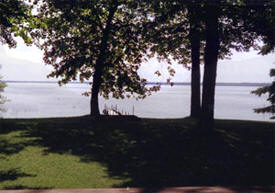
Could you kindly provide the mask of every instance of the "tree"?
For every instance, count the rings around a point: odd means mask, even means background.
[[[219,11],[219,7],[215,5],[206,5],[205,9],[207,14],[205,18],[205,29],[206,43],[204,53],[204,66],[205,64],[203,80],[202,103],[202,126],[207,128],[211,128],[213,123],[214,115],[215,88],[216,80],[217,63],[218,59],[220,43],[218,28]]]
[[[260,96],[263,94],[268,94],[267,102],[268,100],[270,103],[270,105],[262,108],[253,109],[257,113],[270,113],[274,114],[275,112],[275,82],[274,80],[271,84],[271,85],[259,88],[257,90],[253,91],[252,92],[252,93],[257,95]],[[271,77],[275,77],[275,69],[271,69],[270,71],[270,75]],[[275,119],[275,116],[274,116],[270,118],[273,119]]]
[[[230,56],[232,49],[239,51],[247,51],[252,47],[258,49],[257,40],[259,35],[247,26],[243,21],[250,21],[254,19],[245,15],[253,9],[239,1],[166,1],[156,0],[148,4],[152,6],[152,11],[151,15],[154,19],[150,28],[154,27],[154,32],[148,30],[149,36],[151,35],[153,44],[152,51],[157,53],[166,60],[171,54],[174,59],[188,67],[191,65],[192,72],[191,87],[191,116],[196,117],[200,116],[208,122],[213,122],[214,114],[215,89],[217,64],[218,58],[221,59]],[[203,56],[205,65],[203,81],[202,106],[200,104],[200,61]],[[202,113],[199,112],[202,107]]]
[[[261,17],[255,17],[252,27],[255,32],[256,30],[258,34],[264,34],[264,40],[263,38],[264,47],[263,45],[260,54],[265,55],[274,52],[275,48],[275,26],[271,24],[274,24],[275,16],[274,9],[271,9],[271,14],[267,12],[262,12],[266,15],[264,15],[265,20]],[[265,86],[257,89],[257,90],[252,91],[253,94],[260,96],[263,94],[267,94],[268,96],[267,101],[269,101],[271,105],[261,108],[253,109],[257,113],[270,113],[274,114],[275,112],[275,81],[273,81],[269,86]],[[271,69],[270,71],[270,75],[271,77],[275,77],[275,69]],[[275,4],[274,0],[273,3],[271,7],[272,8],[274,8]],[[263,28],[263,23],[267,27]],[[275,119],[274,115],[273,117],[272,115],[271,119]]]
[[[180,64],[189,69],[191,69],[191,109],[190,116],[192,117],[199,118],[201,109],[200,86],[200,66],[202,54],[203,41],[202,32],[202,22],[200,12],[200,3],[196,3],[195,1],[168,1],[157,0],[153,1],[147,2],[146,6],[152,8],[148,10],[145,10],[154,20],[146,26],[147,30],[147,35],[148,41],[152,43],[151,52],[157,55],[158,58],[170,62],[170,56]],[[172,68],[168,67],[168,71]]]
[[[1,44],[8,44],[10,48],[11,47],[15,47],[16,46],[16,42],[13,37],[12,34],[16,36],[20,36],[24,39],[26,43],[30,43],[30,39],[27,35],[27,33],[24,27],[23,19],[25,21],[28,17],[28,8],[27,4],[20,0],[6,0],[4,1],[0,1],[0,40]]]
[[[202,40],[201,33],[202,29],[201,19],[200,15],[196,13],[199,9],[199,7],[196,3],[194,6],[189,6],[188,11],[189,9],[189,18],[190,32],[189,39],[191,47],[191,59],[192,63],[191,72],[191,109],[190,116],[196,118],[200,118],[201,114],[201,91],[200,86],[201,82],[200,67],[201,46]]]
[[[262,1],[260,4],[253,1],[221,1],[218,3],[212,3],[210,2],[205,4],[205,13],[207,13],[205,17],[205,27],[206,45],[204,55],[205,65],[203,85],[202,108],[202,121],[201,125],[205,128],[213,128],[214,124],[214,112],[215,90],[216,76],[218,55],[225,49],[232,48],[236,49],[237,51],[248,50],[252,47],[256,49],[260,49],[260,46],[256,42],[268,38],[267,34],[258,28],[263,28],[270,32],[274,27],[274,13],[272,10],[272,4],[275,2],[269,1]],[[258,21],[262,21],[261,25]]]
[[[223,49],[222,40],[225,39],[224,35],[229,34],[226,43],[230,43],[238,51],[243,50],[247,50],[251,47],[256,49],[260,49],[260,46],[258,46],[257,41],[270,42],[274,42],[275,17],[273,7],[275,2],[266,0],[261,2],[253,1],[240,1],[224,2],[212,4],[211,3],[206,6],[206,11],[208,11],[208,16],[212,15],[211,13],[215,10],[218,16],[214,15],[213,17],[206,17],[206,29],[208,28],[211,30],[206,31],[206,45],[207,43],[207,35],[209,38],[209,44],[215,44],[213,47],[205,47],[205,75],[210,74],[204,78],[204,86],[211,85],[203,91],[203,101],[202,110],[204,118],[208,120],[213,120],[214,106],[214,95],[213,91],[215,86],[215,81],[216,71],[215,67],[217,64],[217,56],[218,58],[217,47],[218,47],[219,51]],[[212,57],[207,58],[207,49],[211,56]],[[206,65],[207,61],[213,65]],[[219,28],[222,26],[228,26],[225,28]],[[207,69],[213,72],[208,73]],[[265,46],[261,48],[263,52]],[[218,26],[215,24],[218,23]]]
[[[27,35],[23,22],[24,20],[28,19],[28,7],[23,1],[17,0],[6,0],[4,1],[0,1],[0,42],[3,46],[3,44],[7,44],[10,48],[14,48],[16,46],[16,42],[13,37],[13,35],[17,36],[21,36],[25,41],[26,43],[30,43],[30,39]],[[0,81],[0,105],[4,104],[7,100],[1,93],[3,92],[6,85],[4,82]],[[0,111],[4,111],[4,109],[0,107]],[[2,76],[0,76],[1,80]]]
[[[157,85],[150,88],[146,87],[146,80],[139,77],[137,71],[143,60],[148,47],[141,35],[142,27],[142,23],[148,19],[139,12],[139,5],[133,0],[112,0],[66,1],[49,0],[38,3],[38,12],[35,24],[38,28],[30,33],[36,39],[36,43],[44,52],[44,62],[53,66],[55,70],[48,76],[55,77],[61,77],[60,84],[64,84],[70,81],[79,78],[80,81],[89,80],[92,76],[93,80],[91,92],[85,93],[91,96],[90,107],[91,105],[91,115],[99,115],[98,95],[100,94],[107,98],[111,92],[114,98],[129,97],[136,92],[138,98],[143,98],[148,94],[159,89]]]

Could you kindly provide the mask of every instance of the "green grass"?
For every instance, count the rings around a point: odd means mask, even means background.
[[[72,118],[40,119],[0,119],[0,189],[36,189],[59,188],[97,188],[120,187],[152,187],[175,186],[206,185],[274,185],[274,123],[249,121],[225,120],[217,120],[215,132],[208,134],[197,129],[197,121],[188,118],[182,119],[146,119],[105,117],[100,120],[94,120],[88,117],[76,117]]]

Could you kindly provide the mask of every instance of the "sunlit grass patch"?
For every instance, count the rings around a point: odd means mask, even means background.
[[[0,189],[34,189],[57,188],[97,188],[120,187],[150,187],[204,185],[273,185],[274,150],[273,143],[275,126],[271,123],[265,122],[226,120],[216,120],[216,131],[208,136],[198,130],[198,121],[189,118],[181,119],[134,119],[106,117],[101,120],[95,120],[88,117],[74,117],[76,118],[1,120],[0,131]]]

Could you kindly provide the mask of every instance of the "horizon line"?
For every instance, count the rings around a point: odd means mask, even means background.
[[[271,84],[272,83],[260,82],[217,82],[216,85],[221,86],[235,86],[233,85],[240,86],[266,86]],[[49,83],[54,84],[52,83],[58,84],[58,81],[40,81],[16,80],[1,80],[1,82],[8,83]],[[149,81],[145,83],[151,85],[152,84],[169,85],[172,83],[163,82],[159,82]],[[83,81],[85,82],[76,81],[72,81],[65,84],[90,84],[93,82]],[[191,85],[191,82],[171,82],[175,85]],[[200,83],[201,85],[203,84],[201,83]]]

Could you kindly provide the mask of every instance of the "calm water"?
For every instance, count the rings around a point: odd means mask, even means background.
[[[1,115],[6,118],[52,117],[77,116],[89,114],[89,97],[82,96],[81,93],[89,90],[89,85],[81,84],[70,84],[60,87],[56,84],[26,83],[9,83],[5,90],[4,94],[10,101],[3,105],[7,111]],[[190,109],[190,86],[162,86],[161,90],[143,100],[137,101],[133,98],[121,100],[112,99],[106,100],[100,97],[100,109],[102,110],[105,105],[109,107],[117,105],[117,108],[121,111],[136,115],[140,117],[159,118],[178,118],[188,116]],[[228,86],[217,86],[216,91],[215,118],[234,119],[269,121],[270,115],[257,114],[253,112],[253,108],[261,107],[267,104],[265,96],[259,97],[249,93],[258,87]]]

